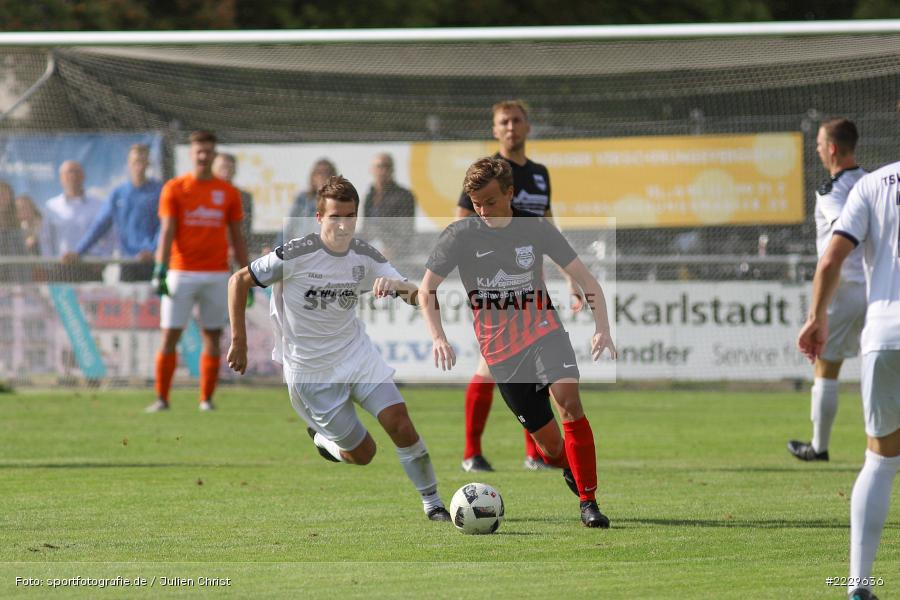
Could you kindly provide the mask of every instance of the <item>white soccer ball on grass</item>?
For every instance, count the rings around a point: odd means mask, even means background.
[[[504,518],[504,503],[498,491],[489,485],[481,483],[470,483],[460,488],[453,496],[450,507],[450,514],[457,529],[465,534],[486,534],[496,532]]]

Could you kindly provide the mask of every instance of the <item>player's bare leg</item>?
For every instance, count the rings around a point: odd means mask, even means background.
[[[172,381],[177,364],[177,345],[182,333],[182,329],[162,329],[160,342],[155,361],[155,387],[157,395],[156,401],[145,409],[146,412],[157,412],[169,409],[169,393]]]
[[[868,437],[865,462],[854,485],[851,500],[850,589],[861,587],[871,590],[871,586],[859,585],[860,582],[871,578],[874,561],[889,508],[894,479],[900,466],[900,429],[883,437]]]
[[[202,334],[202,351],[200,359],[200,383],[199,406],[200,410],[207,411],[215,409],[212,400],[218,379],[221,357],[221,349],[220,344],[222,329],[203,329]]]
[[[842,361],[829,361],[818,358],[815,363],[815,381],[811,390],[811,420],[813,424],[813,432],[812,439],[809,443],[791,439],[788,443],[788,451],[799,459],[806,461],[829,461],[828,450],[832,428],[837,414],[838,407],[839,377]]]

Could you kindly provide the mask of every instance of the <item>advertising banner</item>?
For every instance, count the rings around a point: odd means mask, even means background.
[[[804,217],[803,149],[801,133],[774,133],[770,134],[633,137],[605,139],[535,140],[527,142],[529,158],[548,167],[551,177],[553,214],[558,217],[570,218],[569,227],[587,228],[604,219],[615,218],[619,227],[691,227],[717,225],[800,223]],[[412,186],[420,198],[420,208],[431,219],[441,219],[457,202],[466,168],[476,159],[496,152],[496,142],[426,142],[410,144]]]
[[[143,133],[129,133],[30,135],[0,135],[0,179],[9,183],[17,195],[29,195],[40,209],[48,199],[61,193],[58,172],[60,165],[67,160],[75,160],[82,165],[85,175],[85,193],[105,199],[115,187],[127,180],[127,154],[130,146],[139,142],[150,146],[150,166],[148,170],[148,177],[160,179],[162,171],[162,136],[158,133]]]
[[[590,361],[590,340],[595,328],[590,312],[573,313],[567,303],[564,282],[553,279],[548,286],[575,349],[583,382],[651,380],[706,381],[716,380],[771,381],[812,378],[812,368],[796,349],[794,341],[808,309],[810,287],[766,282],[701,283],[697,282],[603,282],[620,359],[614,362],[606,356],[598,362]],[[159,302],[146,284],[121,284],[115,287],[82,284],[65,290],[66,298],[48,286],[7,286],[0,291],[0,377],[39,375],[79,374],[88,378],[151,378],[159,335]],[[396,299],[376,299],[364,293],[357,309],[366,331],[401,382],[466,383],[477,365],[478,351],[465,294],[458,280],[450,279],[440,288],[444,329],[458,356],[457,367],[446,373],[434,367],[431,341],[419,311]],[[256,304],[247,312],[249,356],[248,377],[280,378],[281,368],[271,360],[274,339],[266,294],[258,294]],[[850,359],[843,365],[842,380],[859,380],[859,359]],[[188,354],[181,356],[178,374],[184,378],[194,373]],[[222,377],[236,377],[223,366]],[[81,307],[82,317],[72,307]]]
[[[801,223],[804,217],[803,147],[801,133],[770,133],[762,134],[634,137],[602,139],[530,140],[527,147],[530,159],[546,165],[550,170],[553,214],[568,219],[566,227],[592,228],[614,217],[619,227],[692,227],[722,225]],[[496,141],[333,144],[261,144],[221,145],[222,151],[234,153],[239,161],[235,184],[253,194],[255,205],[254,231],[280,232],[282,218],[288,216],[293,197],[308,187],[310,169],[318,158],[327,158],[356,186],[362,199],[373,182],[369,167],[376,153],[387,152],[394,157],[396,182],[412,190],[417,200],[417,231],[433,231],[446,225],[454,216],[466,169],[475,159],[496,153]],[[176,166],[179,173],[190,169],[187,145],[176,148]]]

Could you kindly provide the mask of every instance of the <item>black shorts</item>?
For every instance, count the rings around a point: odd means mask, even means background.
[[[535,432],[555,418],[549,401],[550,395],[549,385],[565,378],[579,379],[580,375],[576,362],[575,354],[567,333],[561,329],[542,338],[517,355],[489,367],[494,378],[507,405],[517,418],[529,432]]]

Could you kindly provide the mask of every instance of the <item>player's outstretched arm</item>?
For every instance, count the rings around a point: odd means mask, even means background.
[[[833,236],[825,253],[819,261],[813,283],[813,296],[807,320],[798,335],[797,344],[799,350],[812,362],[816,360],[824,349],[828,333],[827,309],[840,281],[841,268],[845,259],[856,246],[848,239],[839,234]]]
[[[446,371],[452,369],[456,362],[456,357],[452,347],[448,341],[442,326],[440,310],[437,300],[437,290],[444,279],[427,268],[418,292],[418,303],[423,312],[423,316],[433,341],[433,353],[436,366]]]
[[[577,256],[573,261],[566,265],[563,269],[584,292],[585,303],[590,306],[595,323],[595,332],[592,338],[592,358],[597,361],[605,350],[609,350],[610,356],[614,359],[618,357],[617,350],[612,339],[605,296],[599,283]]]
[[[241,374],[245,373],[247,365],[247,339],[245,318],[247,298],[250,290],[255,284],[248,267],[244,267],[230,277],[228,287],[228,308],[232,337],[231,344],[227,356],[228,367]]]
[[[373,284],[372,292],[376,298],[391,297],[398,297],[408,304],[413,306],[417,306],[418,288],[416,284],[406,281],[384,277],[377,277]]]

